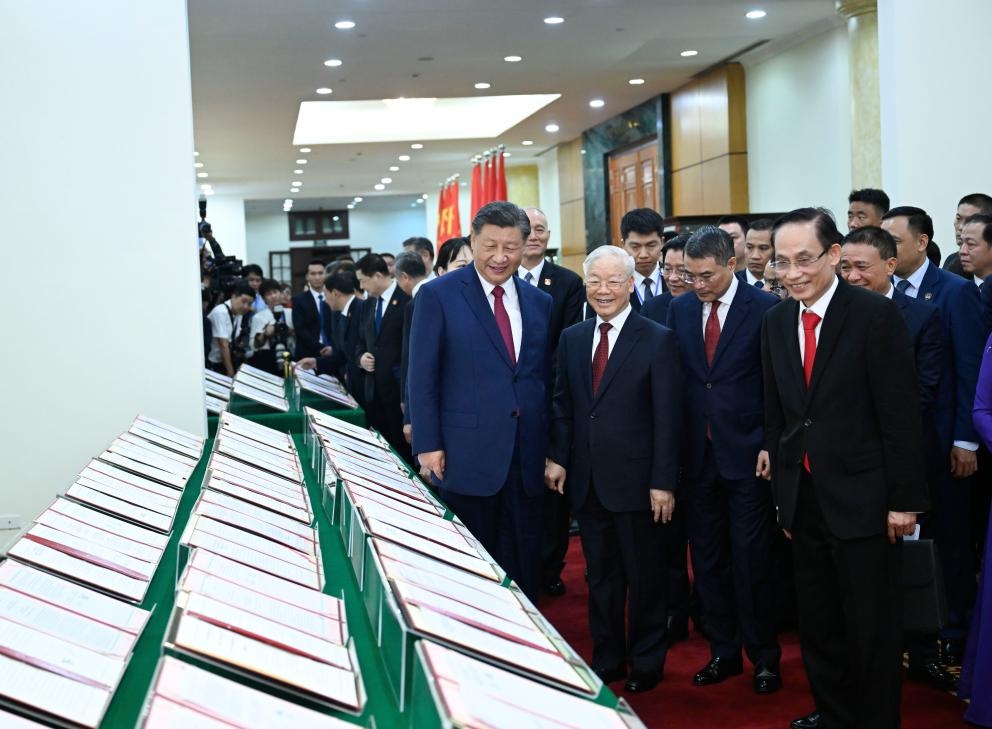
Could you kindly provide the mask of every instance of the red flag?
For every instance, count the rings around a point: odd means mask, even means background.
[[[496,189],[495,200],[505,201],[508,199],[507,194],[507,186],[505,170],[505,163],[502,148],[497,152],[496,165]]]
[[[491,202],[501,199],[498,197],[497,176],[497,153],[495,153],[491,156],[488,174],[488,188],[489,194],[487,202]]]
[[[481,164],[478,160],[473,164],[471,180],[471,208],[470,213],[473,218],[481,206],[482,187],[481,182]]]
[[[461,231],[459,209],[459,185],[457,179],[444,185],[440,194],[437,235],[438,246],[449,238],[461,236]]]
[[[480,198],[480,207],[486,205],[490,200],[489,169],[490,161],[489,154],[485,155],[481,165],[481,183],[480,187],[481,191]]]

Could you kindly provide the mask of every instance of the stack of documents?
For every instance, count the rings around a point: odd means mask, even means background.
[[[32,713],[89,727],[98,726],[131,656],[135,644],[149,617],[147,612],[19,562],[8,560],[0,564],[0,697]],[[21,726],[0,713],[0,726]]]
[[[355,399],[337,379],[328,375],[317,375],[311,372],[294,368],[295,378],[301,389],[332,401],[346,408],[357,409],[359,405]]]
[[[279,411],[288,412],[290,408],[289,402],[285,395],[285,383],[284,379],[249,365],[242,365],[234,379],[232,392],[251,401],[262,404]]]
[[[206,408],[209,413],[219,414],[227,409],[233,386],[234,378],[204,368],[204,379],[206,399]]]

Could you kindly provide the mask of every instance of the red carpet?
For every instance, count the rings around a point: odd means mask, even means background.
[[[745,661],[745,674],[717,685],[697,688],[691,684],[692,675],[709,660],[709,645],[693,631],[688,641],[679,642],[668,654],[664,680],[654,691],[634,695],[624,694],[622,681],[611,684],[609,688],[624,696],[648,727],[662,729],[787,729],[790,721],[812,710],[813,705],[799,654],[798,637],[794,632],[781,635],[783,651],[782,662],[783,688],[775,694],[760,697],[751,690],[750,665]],[[589,662],[592,656],[587,621],[587,592],[584,580],[584,562],[578,538],[572,537],[563,578],[568,590],[564,597],[542,599],[541,610],[569,643]],[[954,697],[908,680],[903,689],[903,729],[951,729],[970,726],[962,720],[965,705]]]

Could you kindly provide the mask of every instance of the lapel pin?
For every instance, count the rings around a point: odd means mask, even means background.
[[[932,292],[928,292],[924,294],[924,298],[927,302],[931,300],[933,296]]]
[[[391,301],[391,305],[398,305],[398,300],[394,299]]]
[[[544,279],[544,283],[546,286],[550,286],[552,283],[551,279],[550,278],[546,278]]]

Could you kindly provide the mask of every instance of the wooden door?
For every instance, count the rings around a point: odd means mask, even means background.
[[[609,154],[609,210],[611,237],[611,242],[617,245],[621,244],[620,222],[624,214],[631,209],[643,207],[658,209],[657,187],[658,153],[658,146],[656,138],[633,148]]]

